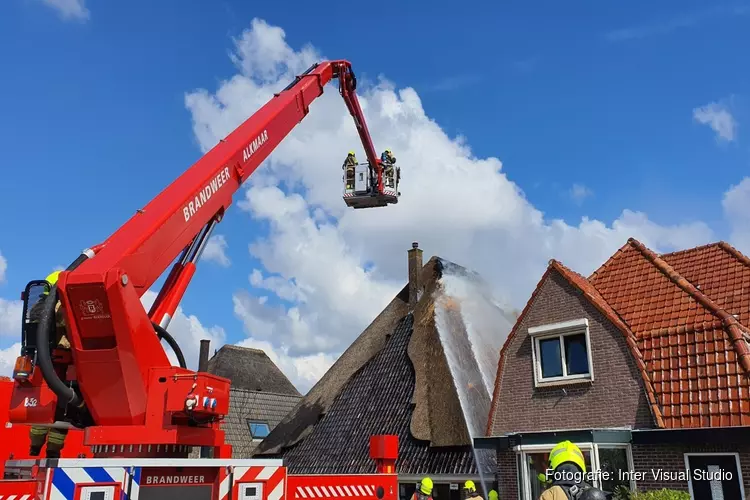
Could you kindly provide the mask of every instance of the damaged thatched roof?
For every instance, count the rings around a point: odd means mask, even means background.
[[[369,458],[369,437],[374,434],[398,434],[400,443],[398,469],[400,473],[476,474],[470,434],[456,387],[458,383],[451,374],[443,343],[435,324],[436,301],[443,300],[438,292],[445,261],[433,256],[425,266],[421,267],[421,250],[414,250],[419,253],[417,272],[420,286],[411,290],[420,298],[411,312],[409,305],[409,285],[405,287],[364,331],[302,400],[257,448],[256,455],[281,455],[292,473],[371,473],[375,464]],[[489,415],[490,395],[485,389],[464,392],[469,399],[466,409],[477,408],[484,426]],[[461,376],[472,384],[483,387],[479,368],[468,363]]]

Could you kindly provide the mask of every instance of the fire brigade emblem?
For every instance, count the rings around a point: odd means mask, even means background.
[[[103,314],[103,307],[102,303],[98,300],[81,300],[79,304],[81,311],[84,316],[90,316],[99,315]]]

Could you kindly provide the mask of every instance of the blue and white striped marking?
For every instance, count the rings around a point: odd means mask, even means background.
[[[124,490],[123,495],[123,500],[137,500],[139,497],[139,489],[141,478],[141,467],[131,467],[125,470],[126,476],[125,489],[127,486],[127,480],[132,474],[132,481],[130,485],[130,496],[128,499],[127,491]]]
[[[49,500],[74,500],[75,488],[77,484],[110,483],[118,483],[122,485],[127,473],[127,468],[123,467],[83,467],[67,468],[62,467],[54,469],[49,497]]]

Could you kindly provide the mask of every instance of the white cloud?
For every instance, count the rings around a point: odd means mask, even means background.
[[[326,93],[310,106],[310,113],[251,179],[239,208],[270,227],[268,234],[251,242],[250,251],[264,267],[251,273],[249,282],[267,294],[243,291],[234,295],[235,314],[243,320],[248,338],[244,345],[265,345],[287,366],[296,367],[288,374],[297,382],[321,372],[352,341],[406,282],[406,250],[417,240],[428,255],[436,254],[477,270],[504,295],[511,294],[516,305],[523,304],[552,256],[581,272],[590,272],[633,236],[656,250],[678,248],[704,243],[713,237],[711,230],[700,221],[665,227],[649,220],[645,214],[626,210],[610,225],[584,217],[578,225],[548,219],[527,200],[518,186],[506,177],[498,158],[476,158],[464,138],[451,138],[424,112],[419,95],[411,88],[397,88],[383,78],[373,86],[359,80],[360,98],[376,148],[392,148],[402,167],[401,200],[397,205],[376,210],[347,210],[341,198],[341,162],[350,148],[363,157],[356,129],[335,86],[327,86]],[[214,94],[202,89],[186,94],[186,104],[192,115],[194,131],[204,152],[212,147],[311,64],[324,58],[311,47],[296,51],[286,43],[284,31],[257,19],[235,43],[234,61],[239,73],[222,83]]]
[[[726,105],[714,102],[704,106],[694,109],[693,114],[694,120],[704,125],[708,125],[716,134],[717,141],[724,141],[731,142],[735,140],[737,131],[737,123]]]
[[[584,185],[576,183],[569,189],[569,195],[574,202],[579,205],[582,204],[585,199],[593,195],[593,191]]]
[[[22,318],[22,302],[19,300],[7,300],[0,297],[0,337],[13,337],[20,338],[20,334]]]
[[[74,20],[85,21],[90,18],[90,12],[85,5],[85,0],[40,0],[46,5],[57,10],[62,19],[67,20]]]
[[[731,225],[731,230],[730,241],[734,245],[741,251],[750,256],[750,177],[746,177],[738,184],[731,187],[725,194],[722,202],[724,211]]]
[[[0,376],[5,376],[12,377],[15,361],[20,354],[21,346],[20,341],[4,349],[0,349]]]
[[[0,252],[0,284],[4,283],[6,279],[7,265],[7,261],[4,256]]]
[[[260,349],[266,352],[269,357],[292,382],[303,395],[320,379],[335,361],[335,356],[322,353],[303,356],[290,356],[285,347],[279,348],[269,342],[261,341],[252,338],[248,338],[237,344],[244,347]]]
[[[209,238],[202,255],[202,260],[212,261],[224,267],[229,267],[231,263],[230,260],[226,254],[227,242],[224,235],[216,235]]]

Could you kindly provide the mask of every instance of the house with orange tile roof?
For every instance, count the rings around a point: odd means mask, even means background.
[[[486,437],[475,440],[477,446],[497,449],[499,494],[501,499],[533,500],[546,488],[539,475],[546,470],[549,451],[557,442],[568,439],[580,445],[595,484],[608,492],[619,486],[642,491],[665,488],[689,491],[694,499],[744,500],[750,491],[750,259],[725,242],[659,255],[632,238],[587,279],[556,261],[551,261],[502,348]]]

